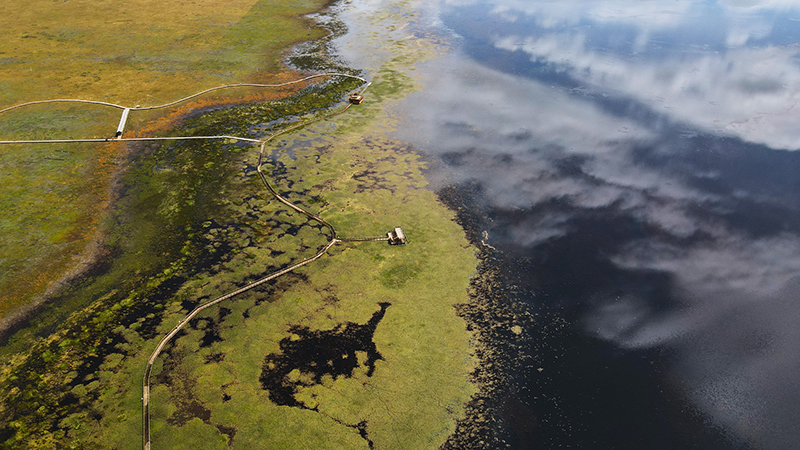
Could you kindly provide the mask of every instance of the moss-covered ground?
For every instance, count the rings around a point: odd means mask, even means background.
[[[474,365],[468,331],[453,305],[465,301],[476,259],[452,213],[439,203],[422,175],[425,164],[413,149],[382,134],[392,123],[383,108],[414,86],[393,61],[376,70],[366,104],[283,137],[272,144],[271,175],[279,192],[327,219],[346,237],[380,236],[399,224],[411,242],[399,248],[378,241],[337,245],[319,261],[203,312],[168,346],[154,369],[151,399],[153,448],[419,449],[436,448],[450,435],[475,389],[468,379]],[[231,142],[210,141],[136,146],[127,158],[114,160],[126,168],[118,183],[113,211],[100,225],[106,236],[99,262],[55,298],[44,311],[2,349],[4,362],[0,379],[0,448],[138,448],[141,444],[141,379],[146,359],[161,336],[198,303],[213,298],[313,253],[328,241],[323,229],[272,200],[255,175],[257,148]],[[176,134],[237,134],[266,135],[290,122],[325,113],[321,108],[345,97],[354,85],[327,83],[310,88],[291,99],[240,106],[173,119]]]

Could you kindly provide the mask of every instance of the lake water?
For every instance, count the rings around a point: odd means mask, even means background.
[[[800,448],[800,349],[800,145],[800,2],[774,0],[662,1],[602,1],[448,0],[430,3],[413,20],[412,29],[446,38],[451,49],[446,55],[418,66],[426,88],[403,102],[404,130],[397,134],[431,156],[435,167],[429,175],[435,186],[458,185],[488,244],[498,249],[506,283],[538,319],[524,330],[533,343],[515,367],[508,398],[500,399],[501,430],[513,448],[660,449]],[[362,2],[374,8],[385,2]]]

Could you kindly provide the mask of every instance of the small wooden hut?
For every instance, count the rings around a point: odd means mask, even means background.
[[[396,227],[394,230],[387,233],[389,245],[403,245],[407,244],[407,240],[405,235],[403,231],[400,227]]]
[[[361,94],[357,93],[353,93],[349,98],[349,102],[352,104],[356,104],[357,105],[362,103],[364,99],[364,98]]]

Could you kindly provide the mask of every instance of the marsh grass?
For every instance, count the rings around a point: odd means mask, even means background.
[[[300,16],[324,7],[326,0],[291,2],[276,0],[253,0],[174,2],[156,2],[148,0],[106,1],[75,0],[67,1],[36,0],[0,3],[0,26],[5,31],[0,47],[0,107],[48,98],[75,98],[113,102],[132,106],[164,103],[210,87],[228,83],[285,81],[297,77],[282,68],[282,55],[292,44],[322,37],[326,32]],[[94,255],[88,246],[96,237],[98,218],[103,215],[110,199],[108,184],[115,171],[122,146],[22,145],[0,147],[0,207],[5,213],[0,225],[1,246],[0,253],[0,319],[43,294],[48,286]],[[110,137],[114,133],[121,111],[85,105],[77,106],[45,105],[0,114],[0,139],[47,139],[77,137]],[[132,135],[158,131],[166,116],[181,117],[190,108],[271,98],[274,93],[237,90],[207,97],[169,111],[131,114],[128,128]]]

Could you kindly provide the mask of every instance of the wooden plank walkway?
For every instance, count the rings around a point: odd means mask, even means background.
[[[329,242],[313,256],[309,258],[267,275],[262,278],[243,287],[198,306],[188,314],[171,330],[160,341],[148,360],[143,379],[143,392],[142,396],[143,408],[143,450],[151,450],[150,421],[150,378],[153,366],[164,347],[171,339],[201,311],[297,269],[319,259],[329,251],[334,245],[345,242],[380,241],[387,241],[389,237],[361,238],[340,238],[334,226],[322,218],[300,206],[293,204],[279,194],[268,181],[263,171],[264,157],[267,144],[279,136],[318,121],[331,118],[347,111],[353,104],[351,103],[333,113],[291,126],[279,131],[260,141],[260,145],[257,171],[265,187],[274,199],[326,227],[332,233]]]
[[[130,108],[125,108],[122,113],[121,116],[120,121],[115,134],[115,138],[119,139],[122,135],[127,121],[128,116],[130,112]]]
[[[264,155],[267,144],[279,136],[321,120],[328,119],[345,112],[352,106],[361,102],[350,102],[344,107],[331,113],[288,127],[273,134],[264,139],[257,139],[227,135],[156,137],[122,138],[130,112],[151,110],[169,107],[213,91],[238,87],[280,87],[303,82],[316,78],[337,76],[358,79],[365,84],[357,94],[363,101],[363,93],[372,84],[365,79],[354,75],[335,73],[327,73],[309,76],[298,80],[277,84],[236,84],[220,86],[202,91],[169,103],[146,107],[129,107],[106,102],[76,99],[54,99],[28,102],[1,109],[0,113],[35,104],[71,102],[103,105],[123,110],[115,133],[112,138],[58,139],[28,140],[0,140],[0,145],[27,144],[96,143],[105,142],[132,142],[151,141],[227,139],[260,144],[257,171],[266,189],[276,200],[324,226],[331,232],[329,242],[313,256],[272,273],[242,287],[196,307],[177,323],[159,342],[149,358],[143,375],[142,388],[142,442],[144,450],[151,450],[151,427],[150,414],[151,396],[150,381],[153,365],[166,345],[201,311],[295,270],[317,260],[327,253],[335,244],[344,243],[387,241],[390,237],[348,238],[340,237],[334,226],[312,212],[290,202],[279,194],[270,184],[263,172]]]

